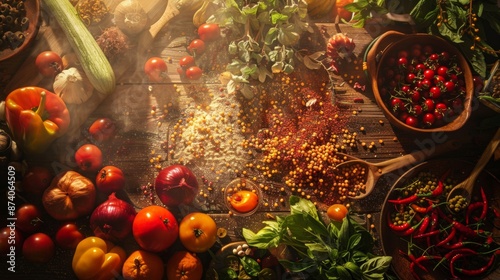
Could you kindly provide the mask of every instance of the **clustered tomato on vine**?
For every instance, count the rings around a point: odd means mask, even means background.
[[[449,122],[463,110],[463,103],[465,96],[465,79],[455,56],[451,56],[447,51],[438,50],[437,46],[414,44],[407,50],[400,50],[386,58],[379,73],[384,73],[378,77],[379,91],[393,114],[402,122],[409,126],[425,128],[441,126]]]
[[[197,66],[195,61],[196,57],[202,55],[206,48],[206,43],[209,43],[218,39],[221,33],[219,25],[214,23],[205,23],[198,27],[197,33],[199,38],[193,39],[186,48],[190,54],[185,56],[180,59],[179,64],[177,71],[182,77],[186,77],[190,80],[197,80],[202,77],[203,71],[199,66]]]

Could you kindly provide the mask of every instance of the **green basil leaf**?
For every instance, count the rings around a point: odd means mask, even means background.
[[[280,43],[286,46],[289,46],[294,45],[298,42],[300,38],[300,34],[296,31],[295,27],[291,24],[285,24],[287,25],[282,25],[278,30],[277,38]]]
[[[256,260],[252,258],[247,256],[244,256],[240,258],[240,261],[246,273],[250,276],[257,276],[259,273],[261,269],[260,265],[259,264]]]
[[[280,259],[279,262],[283,267],[295,273],[311,271],[316,271],[317,269],[317,263],[312,260],[308,259],[299,261],[291,261],[284,259]],[[308,278],[304,278],[302,279],[306,279]]]
[[[270,227],[264,227],[256,233],[248,229],[244,228],[242,229],[242,233],[247,243],[251,246],[262,249],[266,249],[278,246],[281,238],[278,232],[274,229]]]
[[[339,229],[339,225],[333,221],[328,224],[327,228],[329,232],[330,238],[333,240],[337,240],[340,233]]]
[[[348,261],[342,265],[348,270],[351,275],[353,279],[362,279],[363,274],[360,267],[356,264]]]
[[[338,242],[338,247],[340,250],[344,250],[348,249],[348,247],[349,239],[354,230],[354,229],[351,223],[351,219],[348,214],[343,220],[339,233]]]
[[[329,260],[330,255],[329,252],[328,248],[322,244],[318,243],[304,243],[307,248],[307,255],[312,259],[321,262],[324,260]]]
[[[283,70],[283,72],[287,74],[291,74],[294,70],[294,68],[292,64],[288,63],[289,64],[285,64]]]
[[[279,32],[278,28],[274,27],[273,27],[269,29],[266,35],[264,40],[265,44],[270,45],[274,44],[277,38],[277,36]]]
[[[286,15],[278,12],[274,10],[272,10],[270,15],[271,19],[271,23],[275,25],[279,23],[285,23],[288,21],[289,17]]]
[[[319,221],[323,221],[322,220],[315,205],[309,200],[293,195],[289,198],[290,209],[291,215],[296,214],[307,213],[314,218]]]
[[[379,257],[375,257],[368,260],[360,266],[360,268],[363,273],[363,279],[371,280],[374,279],[383,279],[383,276],[389,267],[392,260],[392,257],[388,256],[377,256]]]
[[[355,233],[357,234],[352,234],[349,238],[347,246],[347,250],[353,250],[357,249],[360,245],[362,240],[362,237],[360,233]]]
[[[337,275],[340,277],[338,278],[344,280],[348,280],[352,279],[352,277],[348,270],[343,266],[341,265],[337,265],[336,267]]]
[[[369,258],[367,254],[361,251],[354,251],[351,255],[351,261],[359,265],[365,263]]]

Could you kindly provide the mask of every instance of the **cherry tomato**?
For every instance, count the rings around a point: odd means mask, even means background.
[[[179,62],[179,66],[181,66],[177,69],[178,73],[182,76],[185,76],[186,73],[185,73],[187,69],[193,66],[195,66],[195,60],[193,56],[188,55],[183,57],[182,57]]]
[[[422,119],[424,126],[429,127],[433,125],[435,121],[435,117],[434,114],[430,113],[425,113]]]
[[[113,166],[104,166],[98,173],[95,180],[97,189],[105,194],[110,194],[113,192],[117,192],[124,188],[125,183],[125,179],[122,170],[117,167]]]
[[[433,80],[435,74],[434,70],[430,69],[426,69],[423,74],[424,74],[424,78],[429,80],[429,81]]]
[[[446,81],[444,84],[444,86],[447,92],[452,92],[455,88],[455,83],[452,81]]]
[[[102,164],[102,153],[100,149],[96,146],[92,144],[83,144],[75,153],[75,159],[76,163],[81,170],[86,171],[93,172],[97,171],[101,168]]]
[[[26,261],[33,263],[38,263],[40,264],[49,262],[55,254],[55,245],[51,238],[47,234],[43,233],[36,233],[31,235],[24,241],[22,251],[23,256]]]
[[[418,127],[418,125],[419,123],[417,118],[412,116],[408,116],[405,121],[406,124],[413,127]]]
[[[327,216],[331,219],[335,221],[341,221],[345,218],[348,213],[348,210],[345,205],[341,204],[334,204],[330,206],[329,206],[327,210]]]
[[[441,89],[439,87],[435,86],[433,87],[431,87],[429,91],[431,96],[433,99],[437,99],[441,97]]]
[[[400,57],[398,60],[398,65],[401,67],[406,67],[408,65],[408,61],[406,57]]]
[[[448,74],[448,68],[445,66],[441,66],[437,68],[437,74],[441,76],[446,77]]]
[[[215,221],[208,215],[204,213],[198,212],[194,212],[185,216],[181,221],[179,225],[179,238],[184,247],[188,250],[195,253],[200,253],[205,252],[209,249],[215,244],[217,237],[217,227]]]
[[[132,226],[132,230],[134,238],[141,248],[148,251],[155,252],[160,252],[170,247],[176,240],[179,234],[179,227],[175,216],[167,209],[161,206],[155,205],[151,205],[140,210],[135,217]]]
[[[22,204],[15,212],[16,222],[16,227],[20,230],[25,233],[32,233],[40,229],[43,223],[42,216],[42,212],[38,208],[38,207],[33,204]]]
[[[10,255],[16,257],[16,252],[22,249],[22,246],[24,239],[20,231],[15,228],[5,227],[0,230],[0,253],[4,258],[8,254],[7,258],[10,258]]]
[[[424,107],[425,111],[429,112],[433,112],[435,107],[435,102],[431,99],[426,99],[424,102],[423,109]]]
[[[189,68],[188,68],[185,73],[186,77],[191,80],[197,80],[201,78],[203,74],[203,73],[202,69],[197,66],[193,66]]]
[[[56,53],[52,51],[43,51],[36,57],[35,64],[38,70],[43,76],[48,77],[54,77],[63,70],[63,63],[61,57]]]
[[[54,176],[50,169],[46,167],[42,166],[30,166],[27,170],[22,180],[22,190],[29,194],[35,195],[39,195],[43,194],[44,190],[49,187],[52,180]]]
[[[113,138],[116,134],[117,128],[115,123],[113,120],[103,117],[105,118],[100,118],[94,121],[91,125],[88,130],[91,137],[95,140],[101,142],[109,140]]]
[[[230,204],[232,208],[238,212],[242,213],[246,213],[251,211],[256,208],[259,202],[259,199],[256,193],[251,191],[245,190],[241,190],[232,194],[229,199]]]
[[[198,34],[200,38],[200,39],[206,42],[213,41],[219,38],[220,36],[220,29],[218,24],[212,23],[205,23],[207,24],[202,24],[198,29]]]
[[[399,98],[393,98],[391,101],[391,107],[393,112],[398,112],[405,111],[404,102]]]
[[[201,55],[205,50],[206,46],[204,41],[200,39],[193,39],[195,40],[191,41],[187,48],[190,53],[195,56],[197,55]]]
[[[73,223],[68,223],[61,226],[56,233],[55,240],[57,245],[63,249],[72,250],[76,249],[78,243],[84,239],[85,237],[79,230],[78,226]]]
[[[168,70],[167,64],[166,63],[162,58],[158,57],[150,57],[145,64],[144,69],[145,74],[146,74],[151,82],[164,82],[168,75],[167,69]]]

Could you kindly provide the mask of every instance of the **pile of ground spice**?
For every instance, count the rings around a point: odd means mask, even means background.
[[[337,154],[342,143],[341,136],[347,132],[345,128],[349,114],[344,112],[332,102],[331,98],[333,93],[323,86],[323,90],[314,90],[304,85],[304,82],[290,77],[285,77],[278,83],[269,87],[260,99],[261,128],[257,133],[250,137],[244,145],[256,151],[256,161],[246,166],[257,171],[267,180],[282,181],[294,192],[308,198],[315,197],[326,203],[336,203],[344,201],[349,194],[349,185],[334,167],[344,161],[345,156]]]

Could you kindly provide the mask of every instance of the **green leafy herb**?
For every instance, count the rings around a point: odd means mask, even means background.
[[[290,215],[278,216],[275,221],[263,221],[267,225],[256,233],[244,227],[243,235],[249,245],[261,249],[268,249],[277,247],[281,245],[286,245],[297,259],[290,260],[284,259],[279,260],[284,267],[298,276],[310,279],[383,279],[386,272],[392,260],[391,256],[377,256],[372,253],[374,244],[373,237],[364,227],[357,223],[348,214],[341,223],[332,221],[329,225],[324,222],[315,206],[311,201],[295,196],[290,196]]]
[[[250,98],[254,95],[250,85],[251,79],[263,83],[275,73],[292,73],[295,68],[295,48],[303,32],[312,30],[307,21],[307,2],[299,0],[290,0],[286,1],[270,0],[253,1],[249,0],[224,0],[220,7],[206,22],[214,22],[231,29],[231,42],[229,46],[229,53],[233,57],[226,70],[232,74],[232,78],[228,85],[228,89],[239,88],[246,98]]]

